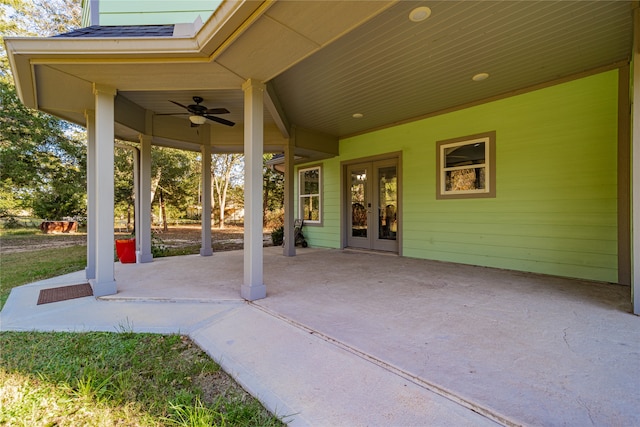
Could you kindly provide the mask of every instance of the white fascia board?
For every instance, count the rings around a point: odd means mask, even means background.
[[[202,55],[194,38],[173,38],[169,37],[155,38],[99,38],[95,37],[85,38],[5,38],[8,53],[15,55],[26,55],[33,61],[40,60],[47,63],[65,60],[76,62],[80,60],[87,60],[92,61],[102,59],[114,60],[123,59],[130,59],[178,57],[197,57]]]
[[[179,23],[174,25],[173,37],[194,37],[200,30],[204,25],[199,15],[193,23]]]
[[[177,59],[196,58],[211,59],[203,51],[203,46],[208,45],[210,50],[215,50],[241,27],[249,25],[247,20],[264,2],[241,1],[237,2],[225,2],[193,37],[143,37],[121,38],[81,37],[9,37],[5,39],[8,54],[26,55],[32,60],[40,59],[46,61],[51,59],[62,60],[82,60],[107,59],[111,60],[139,58],[144,59],[156,57],[165,60],[173,57]]]
[[[242,1],[224,1],[210,17],[199,32],[195,36],[198,45],[202,47],[202,51],[212,59],[218,56],[223,52],[241,35],[271,7],[277,0],[256,1],[254,0],[246,0]]]
[[[17,94],[19,98],[27,107],[35,109],[38,107],[36,93],[34,72],[33,68],[28,58],[20,55],[14,55],[7,44],[7,54],[11,70],[12,70],[14,82]]]

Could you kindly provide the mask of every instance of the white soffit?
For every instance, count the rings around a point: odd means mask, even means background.
[[[142,90],[187,90],[191,88],[217,89],[239,88],[243,82],[240,77],[230,72],[219,64],[210,62],[167,62],[160,63],[156,62],[138,63],[110,63],[94,64],[90,63],[64,64],[54,64],[50,67],[88,81],[92,81],[118,88],[119,91]]]
[[[334,135],[345,136],[451,109],[598,69],[613,68],[627,62],[631,51],[632,21],[632,6],[630,1],[477,1],[407,2],[401,1],[275,78],[272,84],[291,123]],[[409,20],[409,13],[415,7],[425,5],[432,9],[431,17],[417,24]],[[488,72],[492,77],[482,82],[473,82],[472,76],[481,72]],[[362,119],[354,120],[352,116],[356,112],[365,114]]]
[[[246,79],[253,78],[260,81],[265,81],[278,74],[300,58],[305,56],[310,52],[318,48],[315,44],[286,27],[268,18],[263,17],[252,26],[228,49],[218,57],[215,61]]]
[[[395,3],[395,1],[292,1],[276,2],[265,14],[275,21],[289,28],[319,46],[323,46],[357,27],[383,11]]]
[[[81,118],[86,109],[95,109],[95,99],[92,90],[92,84],[88,81],[79,79],[71,75],[47,66],[38,66],[35,74],[36,78],[37,96],[38,107],[47,111],[62,111],[79,113]],[[50,84],[50,82],[55,82],[55,84]],[[70,96],[70,94],[75,94],[75,96]]]
[[[328,44],[341,35],[368,21],[392,5],[396,1],[314,1],[304,2],[283,1],[275,3],[254,23],[248,28],[223,52],[214,60],[245,79],[252,78],[263,81],[268,81]]]

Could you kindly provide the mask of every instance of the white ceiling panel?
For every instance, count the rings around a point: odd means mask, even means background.
[[[218,57],[215,61],[246,79],[252,78],[258,80],[265,81],[280,73],[292,63],[314,51],[318,46],[310,40],[304,37],[282,24],[268,17],[263,17],[245,31],[233,45]]]
[[[330,134],[343,136],[448,109],[628,60],[631,51],[632,17],[630,2],[516,1],[484,1],[406,2],[402,1],[365,24],[274,79],[273,84],[290,122]],[[422,23],[414,23],[407,18],[413,7],[426,5],[432,9],[432,15]],[[480,72],[490,73],[490,78],[482,82],[471,81],[472,76]],[[364,114],[364,119],[354,120],[351,116],[357,112]]]
[[[76,63],[54,64],[53,67],[65,73],[87,80],[114,87],[124,91],[131,90],[156,90],[161,87],[167,90],[220,89],[239,88],[244,80],[218,64],[211,62],[168,62],[123,63]]]
[[[278,2],[268,9],[267,16],[293,30],[319,46],[324,45],[361,24],[365,20],[380,12],[393,3],[393,1],[383,1],[379,0],[371,1],[334,1],[294,1]],[[331,19],[318,19],[327,15],[331,15]]]

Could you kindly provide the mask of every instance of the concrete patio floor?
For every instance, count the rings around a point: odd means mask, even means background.
[[[39,289],[83,282],[82,272],[15,288],[0,315],[1,330],[121,330],[187,333],[248,390],[291,425],[427,425],[431,426],[468,425],[621,426],[640,425],[640,318],[630,314],[630,288],[610,284],[406,258],[375,253],[302,248],[294,258],[282,257],[280,248],[265,248],[264,270],[267,298],[247,304],[238,296],[242,278],[242,252],[219,252],[210,257],[190,256],[157,259],[147,264],[116,264],[117,295],[96,299],[91,297],[37,306]]]

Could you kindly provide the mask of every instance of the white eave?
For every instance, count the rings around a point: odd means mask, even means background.
[[[204,96],[207,106],[228,108],[232,122],[242,120],[242,83],[251,78],[268,84],[268,116],[264,122],[277,127],[285,139],[290,126],[313,130],[325,135],[343,137],[499,98],[557,82],[627,65],[630,57],[633,31],[632,19],[634,2],[560,1],[502,2],[466,1],[428,2],[379,1],[225,1],[193,37],[131,38],[6,38],[6,45],[19,96],[27,106],[44,110],[74,122],[82,122],[83,109],[91,108],[93,83],[112,87],[143,111],[164,115],[176,108],[166,100],[188,103],[193,95]],[[415,6],[429,6],[432,12],[427,20],[417,23],[409,19]],[[487,73],[492,77],[478,83],[471,78],[478,73]],[[355,113],[364,114],[359,120],[352,119]]]
[[[67,64],[104,65],[125,64],[129,65],[154,63],[158,64],[175,63],[208,63],[212,61],[212,52],[220,52],[225,42],[229,43],[229,36],[240,34],[239,27],[228,27],[237,23],[240,27],[259,9],[260,2],[224,2],[221,6],[194,37],[169,37],[101,38],[97,37],[77,38],[58,38],[17,37],[4,39],[10,64],[14,72],[17,93],[24,104],[31,108],[38,109],[36,79],[33,67],[40,65],[62,65]]]

